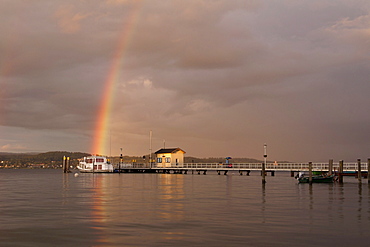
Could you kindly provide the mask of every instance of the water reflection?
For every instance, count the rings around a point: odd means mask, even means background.
[[[108,239],[107,224],[107,209],[104,202],[105,202],[107,195],[105,188],[106,188],[106,181],[107,177],[103,174],[81,174],[78,178],[74,178],[71,174],[66,174],[63,184],[66,192],[68,194],[69,180],[76,180],[78,185],[79,193],[79,197],[76,199],[79,205],[80,209],[79,216],[82,220],[86,222],[85,227],[93,230],[93,234],[90,240],[94,242],[96,245],[100,245],[109,243]],[[67,197],[71,198],[71,193]],[[82,233],[85,230],[80,229]]]
[[[367,197],[368,199],[367,204],[370,205],[370,183],[368,183],[367,190],[368,188],[368,193]],[[368,221],[370,221],[370,206],[365,208],[369,209],[367,211],[368,217]]]
[[[334,222],[336,215],[334,214],[334,210],[336,201],[334,196],[335,192],[335,189],[334,184],[328,184],[328,209],[327,207],[328,212],[329,222]]]
[[[105,231],[107,227],[106,224],[107,214],[106,210],[104,206],[104,199],[107,195],[104,192],[104,184],[106,177],[102,174],[93,174],[92,177],[92,192],[91,220],[92,224],[91,228],[96,230],[96,243],[107,243],[107,239],[106,236],[108,236],[107,232]]]
[[[183,202],[184,198],[184,176],[173,175],[169,174],[159,174],[159,186],[160,212],[159,214],[162,219],[167,222],[171,222],[182,221],[184,218],[184,206]],[[168,240],[178,240],[183,239],[184,233],[180,231],[174,227],[168,228],[163,232],[163,239]]]
[[[226,176],[226,194],[229,198],[232,194],[232,186],[233,188],[232,177],[234,176]]]
[[[310,201],[309,205],[309,209],[312,210],[313,210],[314,207],[312,206],[314,205],[313,198],[313,186],[311,183],[309,186],[309,203]]]
[[[63,186],[62,189],[63,187],[62,194],[62,205],[64,206],[68,204],[69,194],[68,195],[69,185],[69,174],[63,173],[62,176],[63,176],[62,179]]]
[[[370,187],[348,178],[344,184],[298,184],[284,177],[271,178],[267,184],[261,186],[261,177],[219,176],[206,176],[167,174],[82,174],[78,177],[68,174],[63,175],[57,171],[25,171],[0,171],[2,189],[0,193],[1,204],[0,211],[2,219],[0,237],[2,245],[7,246],[207,246],[288,246],[295,245],[312,246],[327,243],[340,246],[368,246],[368,230],[370,226]]]
[[[358,208],[357,212],[358,210],[358,215],[357,217],[360,222],[362,218],[362,183],[359,183],[358,186]]]
[[[264,183],[262,183],[262,203],[261,207],[262,217],[262,223],[266,223],[266,217],[265,213],[266,209],[266,184]]]

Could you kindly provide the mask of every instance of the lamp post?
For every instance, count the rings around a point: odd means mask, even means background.
[[[120,173],[121,171],[122,167],[121,169],[123,161],[122,148],[119,149],[121,150],[120,159],[119,169]]]
[[[150,130],[150,143],[149,156],[150,168],[152,168],[152,130]]]
[[[265,142],[264,147],[264,161],[262,165],[262,183],[265,184],[266,182],[265,176],[265,172],[267,160],[267,146]]]

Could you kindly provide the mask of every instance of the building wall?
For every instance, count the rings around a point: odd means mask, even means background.
[[[181,151],[179,151],[175,153],[161,153],[156,155],[156,161],[157,167],[182,167],[184,163],[184,153]]]
[[[171,161],[172,166],[182,167],[184,163],[184,153],[180,151],[177,152],[172,154]]]

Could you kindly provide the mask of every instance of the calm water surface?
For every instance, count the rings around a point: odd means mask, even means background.
[[[324,245],[341,246],[370,246],[370,192],[366,179],[360,185],[355,178],[345,178],[345,185],[335,184],[299,184],[287,173],[279,173],[274,177],[266,176],[267,184],[262,187],[261,178],[257,172],[252,172],[251,176],[241,176],[237,173],[225,176],[210,173],[206,175],[190,174],[81,174],[77,177],[73,174],[63,174],[61,170],[0,170],[0,246],[7,246],[303,246]]]

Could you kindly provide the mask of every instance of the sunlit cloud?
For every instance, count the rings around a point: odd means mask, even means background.
[[[370,14],[364,15],[352,19],[347,17],[342,19],[338,21],[333,25],[325,30],[330,33],[334,36],[343,41],[349,44],[352,44],[356,46],[360,46],[359,48],[365,49],[364,52],[369,49],[370,43]],[[366,55],[369,55],[368,51]]]
[[[62,32],[70,34],[80,31],[81,27],[81,21],[91,15],[86,13],[77,12],[76,8],[72,5],[63,5],[56,11],[54,15],[57,20],[58,27],[59,27]]]
[[[0,147],[0,151],[7,152],[9,152],[24,151],[28,149],[24,146],[20,144],[5,144],[7,145],[3,145]]]

